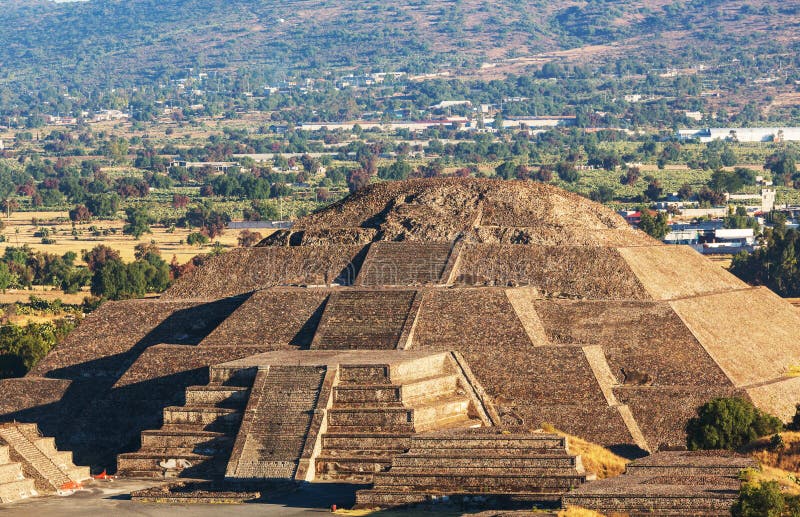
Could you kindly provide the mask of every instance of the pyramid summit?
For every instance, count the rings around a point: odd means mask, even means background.
[[[2,420],[35,423],[62,448],[72,450],[78,463],[104,466],[134,477],[172,476],[367,482],[401,483],[380,477],[391,464],[410,469],[408,476],[423,476],[404,451],[430,451],[453,441],[452,435],[481,427],[471,442],[457,442],[462,457],[499,441],[492,429],[513,429],[510,447],[555,449],[562,472],[547,493],[554,498],[586,478],[555,437],[525,438],[544,423],[606,446],[652,452],[685,446],[685,425],[701,404],[720,396],[740,396],[787,421],[800,401],[800,378],[789,375],[800,363],[800,313],[766,288],[748,286],[688,248],[664,245],[633,229],[611,210],[563,190],[537,183],[470,179],[434,179],[374,184],[265,239],[257,246],[223,253],[180,280],[158,299],[109,302],[100,307],[24,378],[0,381]],[[423,440],[423,432],[439,437],[436,446]]]

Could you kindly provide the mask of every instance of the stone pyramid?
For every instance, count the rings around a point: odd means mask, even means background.
[[[314,387],[302,403],[311,408],[303,428],[312,430],[328,376],[339,365],[350,365],[340,372],[355,372],[361,362],[386,371],[402,371],[404,358],[446,357],[447,367],[434,373],[456,386],[440,406],[423,405],[416,409],[431,430],[446,421],[535,429],[544,423],[607,446],[636,447],[650,452],[684,445],[684,426],[699,405],[717,396],[742,396],[787,421],[800,401],[800,378],[790,374],[800,363],[800,312],[767,289],[748,286],[688,248],[664,245],[633,229],[609,209],[557,188],[537,183],[472,179],[437,179],[375,184],[267,238],[256,247],[225,252],[175,284],[160,299],[107,302],[24,378],[0,381],[1,419],[37,423],[45,434],[55,436],[60,448],[71,449],[80,463],[112,466],[118,454],[144,450],[158,428],[163,437],[172,424],[198,427],[190,400],[200,400],[201,386],[246,371],[304,365]],[[226,416],[231,427],[219,432],[229,451],[266,450],[266,443],[242,442],[237,420],[255,399],[241,394]],[[280,385],[250,377],[243,389],[273,389],[289,398],[293,374],[284,373]],[[429,382],[401,372],[381,379],[388,386]],[[297,475],[303,444],[292,442],[299,452],[281,464]],[[152,459],[140,452],[133,470],[144,469]],[[332,413],[344,421],[355,398]],[[444,415],[470,406],[470,418]],[[388,413],[404,418],[397,399]],[[209,389],[217,398],[238,390]],[[470,400],[459,403],[458,392]]]

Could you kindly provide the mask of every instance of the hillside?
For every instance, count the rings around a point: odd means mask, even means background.
[[[0,28],[0,83],[38,78],[53,86],[109,86],[169,79],[188,66],[223,72],[240,68],[259,69],[278,77],[294,69],[320,71],[331,69],[406,70],[413,73],[446,70],[469,73],[484,64],[536,64],[554,56],[550,53],[587,47],[587,51],[555,56],[570,59],[641,55],[645,62],[657,67],[678,66],[693,61],[717,61],[727,51],[758,48],[763,55],[785,52],[797,43],[797,6],[783,6],[760,0],[721,2],[672,2],[649,0],[550,3],[539,0],[502,0],[488,3],[471,0],[397,2],[390,4],[376,0],[311,1],[183,0],[164,2],[153,0],[93,0],[85,2],[55,3],[43,0],[1,0],[4,22]]]

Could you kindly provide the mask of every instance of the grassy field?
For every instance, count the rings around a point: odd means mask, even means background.
[[[7,247],[27,245],[35,250],[60,255],[71,251],[80,255],[98,245],[103,244],[119,251],[125,261],[134,261],[134,247],[140,243],[155,243],[160,249],[165,260],[171,261],[173,256],[182,264],[198,254],[208,252],[213,243],[199,247],[186,244],[186,239],[190,232],[189,228],[176,228],[170,233],[166,227],[152,226],[152,234],[145,234],[138,240],[121,232],[125,222],[121,220],[103,220],[74,226],[75,233],[73,236],[73,224],[69,221],[67,212],[14,212],[10,218],[2,217],[5,227],[2,233],[6,241],[0,244],[0,252],[4,252]],[[226,248],[236,247],[239,232],[229,230],[213,240]],[[49,233],[48,237],[56,240],[55,244],[42,244],[42,238],[33,235],[45,227]]]

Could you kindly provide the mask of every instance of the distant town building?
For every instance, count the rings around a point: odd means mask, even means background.
[[[772,211],[775,207],[776,193],[775,189],[766,189],[762,189],[761,194],[727,194],[726,197],[728,201],[735,201],[760,200],[760,208],[762,213],[767,213]]]
[[[215,170],[218,172],[224,172],[233,167],[238,167],[240,163],[234,162],[193,162],[182,160],[176,160],[171,162],[171,166],[183,167],[188,169],[193,168],[210,168]]]
[[[446,109],[451,107],[460,106],[464,106],[471,107],[472,103],[467,100],[451,100],[447,101],[443,101],[435,105],[430,106],[429,109]]]
[[[682,140],[687,140],[696,139],[702,142],[710,142],[716,140],[743,142],[770,142],[793,141],[800,141],[800,127],[773,127],[771,128],[716,128],[694,129],[682,129],[678,131],[678,137]]]
[[[575,116],[566,116],[550,117],[542,116],[540,117],[529,117],[509,118],[503,120],[503,128],[542,128],[553,127],[570,126],[575,125],[576,120]],[[487,124],[491,124],[491,122],[487,122]]]
[[[233,230],[241,230],[248,229],[246,230],[261,229],[290,229],[293,224],[291,221],[233,221],[227,224],[227,228]]]
[[[91,122],[97,122],[119,120],[124,120],[129,119],[130,115],[119,110],[102,110],[97,113],[92,117]]]
[[[689,245],[702,254],[736,254],[742,251],[752,252],[757,245],[754,228],[738,229],[723,228],[723,221],[707,221],[691,224],[671,224],[671,231],[664,237],[663,242],[667,244],[680,245]]]

